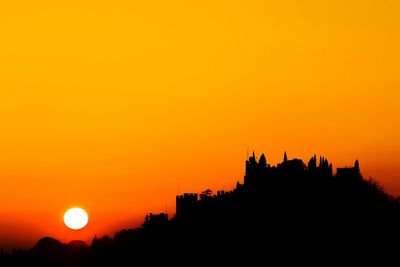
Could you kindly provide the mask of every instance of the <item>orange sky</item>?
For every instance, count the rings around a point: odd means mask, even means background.
[[[393,0],[277,1],[245,0],[158,1],[98,0],[34,0],[13,0],[0,2],[0,183],[0,247],[14,246],[32,246],[40,236],[50,235],[65,241],[76,239],[89,240],[95,234],[111,233],[120,227],[137,226],[148,212],[163,212],[174,213],[176,191],[198,191],[208,188],[215,190],[232,188],[237,180],[242,181],[247,148],[266,153],[268,162],[275,164],[282,159],[283,150],[287,150],[289,157],[298,157],[307,160],[315,153],[325,155],[336,167],[350,165],[358,158],[364,176],[378,179],[391,193],[400,194],[400,74],[400,2]],[[86,208],[90,217],[89,227],[77,232],[67,229],[62,222],[63,212],[75,205]]]

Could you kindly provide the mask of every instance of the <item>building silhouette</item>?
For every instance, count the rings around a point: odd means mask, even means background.
[[[243,181],[238,181],[233,190],[219,190],[215,194],[209,189],[196,193],[186,193],[176,196],[176,215],[171,218],[165,213],[147,215],[141,227],[121,230],[111,237],[94,238],[90,247],[80,241],[64,244],[57,240],[48,237],[40,240],[32,250],[16,250],[10,254],[0,256],[0,266],[94,266],[163,265],[183,266],[213,263],[217,265],[230,266],[242,265],[247,266],[274,265],[277,261],[283,265],[323,265],[327,264],[340,265],[350,264],[358,266],[368,264],[385,266],[386,261],[400,265],[398,254],[400,250],[400,199],[387,194],[377,182],[371,179],[365,180],[362,176],[358,159],[352,167],[337,168],[334,175],[332,164],[326,158],[313,155],[306,165],[301,159],[290,159],[285,151],[282,163],[272,167],[263,153],[258,160],[254,152],[246,161]]]
[[[337,168],[335,176],[333,173],[333,165],[326,158],[321,156],[318,161],[316,154],[311,158],[307,165],[301,160],[296,158],[292,159],[288,159],[287,153],[285,150],[283,161],[276,166],[269,165],[264,154],[261,155],[258,161],[254,152],[246,161],[245,166],[245,173],[243,183],[237,182],[235,190],[230,191],[218,190],[216,195],[210,195],[211,191],[204,192],[200,195],[196,193],[186,193],[176,196],[176,217],[189,216],[194,213],[199,211],[199,207],[202,207],[226,200],[229,195],[239,195],[249,191],[266,192],[272,187],[280,184],[304,182],[304,179],[314,181],[319,179],[328,181],[332,179],[349,181],[354,180],[362,180],[358,161],[357,159],[353,167],[341,168]]]

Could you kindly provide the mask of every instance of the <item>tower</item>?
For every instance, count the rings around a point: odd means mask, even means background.
[[[262,169],[266,169],[267,167],[267,165],[266,158],[264,154],[263,153],[260,157],[259,162],[259,167]]]
[[[253,153],[251,157],[246,161],[246,169],[244,179],[244,184],[248,184],[251,183],[251,180],[254,179],[258,169],[258,164],[256,160],[255,152],[253,150]]]
[[[359,172],[360,170],[358,158],[355,162],[354,166],[355,170]]]

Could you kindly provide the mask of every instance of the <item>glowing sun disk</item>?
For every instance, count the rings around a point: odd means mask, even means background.
[[[83,209],[79,208],[70,208],[64,215],[64,222],[67,227],[74,230],[78,230],[83,228],[87,225],[88,221],[88,214]]]

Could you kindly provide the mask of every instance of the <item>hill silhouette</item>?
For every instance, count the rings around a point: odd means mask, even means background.
[[[269,165],[263,153],[258,160],[254,153],[246,162],[246,171],[243,183],[237,183],[235,190],[213,192],[208,189],[200,193],[186,193],[176,197],[176,215],[170,220],[167,214],[149,214],[140,228],[121,230],[112,237],[94,238],[90,246],[78,241],[65,244],[48,237],[39,240],[35,247],[29,250],[17,250],[10,254],[0,256],[0,266],[118,266],[153,265],[157,264],[181,266],[200,265],[236,265],[241,263],[247,266],[298,264],[319,265],[375,264],[384,265],[399,263],[397,256],[400,251],[400,199],[387,194],[377,182],[371,179],[366,180],[361,175],[359,162],[355,161],[354,166],[346,168],[338,168],[334,176],[332,165],[326,158],[313,156],[306,165],[301,159],[289,159],[285,153],[283,162],[275,166]]]

